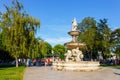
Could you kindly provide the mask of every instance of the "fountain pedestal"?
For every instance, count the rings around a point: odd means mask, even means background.
[[[87,61],[82,61],[78,62],[53,62],[52,70],[53,68],[53,70],[66,71],[84,71],[82,72],[91,71],[96,71],[100,69],[99,66],[99,62]]]

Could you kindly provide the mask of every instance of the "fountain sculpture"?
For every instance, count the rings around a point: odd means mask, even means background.
[[[94,71],[99,70],[99,64],[100,66],[99,62],[95,61],[83,61],[83,58],[84,56],[81,50],[79,49],[85,46],[85,44],[83,43],[77,42],[76,38],[80,33],[79,29],[78,31],[77,28],[77,22],[75,18],[74,18],[72,22],[72,30],[69,32],[67,33],[70,34],[72,37],[72,41],[64,44],[67,48],[68,49],[66,53],[65,54],[65,58],[66,56],[65,61],[66,62],[53,62],[52,69],[57,70],[66,70],[64,71],[68,70],[72,71],[70,70],[75,71]]]

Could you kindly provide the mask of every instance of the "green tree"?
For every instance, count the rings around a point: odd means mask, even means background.
[[[112,30],[110,43],[112,43],[111,47],[111,51],[115,52],[118,57],[120,57],[120,28],[117,29],[116,28],[113,32]]]
[[[32,17],[25,13],[23,7],[22,3],[18,2],[17,0],[13,0],[12,3],[12,5],[13,6],[9,7],[5,5],[4,5],[6,9],[6,12],[2,14],[1,23],[0,25],[2,29],[2,31],[5,37],[4,36],[5,40],[6,41],[4,41],[6,49],[10,52],[10,53],[16,60],[16,67],[18,67],[18,56],[19,58],[20,54],[23,54],[28,58],[30,54],[29,51],[30,45],[34,39],[35,30],[40,26],[40,24],[39,20],[36,19]]]
[[[98,34],[99,42],[99,46],[98,44],[99,48],[98,47],[99,51],[103,52],[101,53],[107,56],[111,55],[110,54],[110,48],[112,44],[111,42],[110,44],[111,30],[108,26],[107,23],[107,19],[100,19],[98,23],[98,32],[99,36]]]
[[[0,32],[0,60],[4,60],[2,61],[7,62],[13,60],[13,58],[9,53],[9,52],[5,50],[5,47],[3,41],[4,43],[4,36],[2,32]]]
[[[64,59],[65,58],[64,53],[65,55],[65,47],[63,45],[59,44],[58,44],[54,46],[53,50],[55,54],[59,55],[60,60],[61,59]]]
[[[52,51],[52,47],[48,42],[42,41],[40,43],[41,48],[40,46],[41,54],[41,56],[42,58],[47,57],[48,54],[53,54],[51,53]]]
[[[78,28],[81,32],[81,33],[78,38],[79,41],[84,42],[85,42],[86,46],[86,53],[90,54],[89,55],[89,58],[97,59],[98,57],[98,51],[102,52],[102,55],[104,55],[103,57],[106,55],[107,56],[111,55],[109,54],[110,52],[110,48],[112,44],[111,42],[110,44],[111,31],[107,24],[107,19],[100,19],[98,23],[95,19],[94,21],[94,18],[88,17],[86,18],[84,18],[81,23],[78,24]]]
[[[52,53],[51,54],[52,50],[52,46],[47,42],[45,42],[46,48],[46,53],[47,55],[51,55]]]
[[[41,54],[40,47],[41,47],[40,44],[41,39],[39,38],[34,38],[31,43],[29,49],[29,53],[30,53],[29,57],[33,59],[36,58],[40,58],[41,56],[40,52]]]
[[[78,38],[79,41],[84,42],[85,42],[86,46],[86,48],[87,52],[85,53],[88,53],[89,58],[92,59],[94,56],[96,52],[95,50],[97,49],[95,49],[96,41],[97,29],[96,24],[96,20],[95,22],[94,18],[88,17],[86,18],[84,18],[81,23],[78,24],[78,28],[81,32],[81,33]]]

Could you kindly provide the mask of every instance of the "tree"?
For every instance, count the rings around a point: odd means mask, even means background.
[[[84,18],[81,23],[78,24],[78,28],[81,32],[81,33],[78,38],[79,41],[84,42],[85,42],[86,46],[86,49],[90,59],[92,60],[93,57],[96,52],[95,50],[96,40],[97,31],[96,22],[94,19],[95,18],[88,17],[86,18]]]
[[[64,59],[66,57],[64,55],[65,51],[65,47],[62,45],[58,44],[54,46],[53,50],[55,54],[59,55],[60,59]]]
[[[40,47],[41,49],[40,43],[41,39],[39,38],[34,38],[31,43],[29,49],[29,54],[30,52],[29,58],[33,58],[32,59],[36,58],[40,58],[41,54],[40,55],[41,52]]]
[[[96,25],[96,22],[93,17],[86,17],[81,21],[83,22],[78,23],[77,29],[80,30],[81,33],[84,33],[87,29],[88,28]]]
[[[115,52],[117,56],[119,56],[120,58],[120,28],[117,29],[116,28],[113,32],[112,30],[111,36],[110,43],[112,43],[111,47],[111,51]]]
[[[7,62],[13,60],[13,58],[9,53],[9,52],[5,50],[4,41],[4,36],[2,32],[0,32],[0,60],[4,60],[2,61]]]
[[[98,34],[99,41],[99,45],[97,46],[99,46],[98,50],[102,52],[102,54],[106,55],[107,56],[111,55],[110,54],[110,45],[112,45],[112,43],[110,43],[111,30],[110,29],[107,24],[107,19],[100,19],[98,23],[98,32],[99,36]]]
[[[40,48],[41,52],[41,56],[42,58],[47,57],[48,54],[53,54],[51,53],[52,51],[52,46],[47,42],[41,41],[40,44],[41,47]]]
[[[92,58],[94,59],[98,59],[99,54],[98,53],[98,52],[102,52],[102,54],[104,58],[109,57],[110,53],[111,49],[110,51],[111,47],[115,44],[113,43],[114,41],[113,39],[115,38],[111,39],[112,38],[111,35],[111,30],[107,24],[107,19],[100,19],[98,23],[95,19],[94,21],[94,18],[89,17],[85,18],[84,18],[81,23],[78,24],[78,28],[81,32],[81,33],[78,38],[79,41],[87,43],[86,44],[86,50],[87,48],[86,53],[92,54],[91,55],[91,60]]]
[[[46,54],[49,55],[53,53],[51,53],[52,51],[52,46],[47,42],[45,42],[46,48]]]
[[[6,9],[6,12],[3,14],[2,15],[0,27],[2,28],[2,31],[5,37],[4,36],[5,40],[4,42],[5,44],[6,50],[8,50],[12,56],[16,59],[16,67],[18,67],[18,58],[20,55],[21,54],[26,54],[24,55],[28,58],[30,53],[29,52],[30,45],[34,39],[35,35],[34,37],[35,31],[38,27],[39,29],[40,24],[39,20],[36,19],[32,17],[25,13],[23,7],[22,3],[18,2],[17,0],[13,0],[12,3],[12,5],[13,6],[9,7],[5,5],[4,5]]]

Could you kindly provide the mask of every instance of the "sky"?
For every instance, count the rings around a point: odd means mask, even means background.
[[[72,27],[72,22],[73,18],[76,18],[78,23],[79,23],[86,17],[94,17],[94,19],[98,21],[100,19],[107,18],[108,20],[108,26],[113,30],[120,27],[120,0],[17,0],[22,3],[26,12],[32,16],[40,20],[41,26],[40,24],[40,29],[37,31],[36,36],[37,37],[39,37],[51,44],[53,46],[57,44],[63,44],[67,42],[70,42],[72,39],[70,35],[68,35],[68,32],[71,31]],[[0,10],[1,12],[5,12],[5,9],[3,5],[4,4],[10,5],[12,0],[0,0]]]

